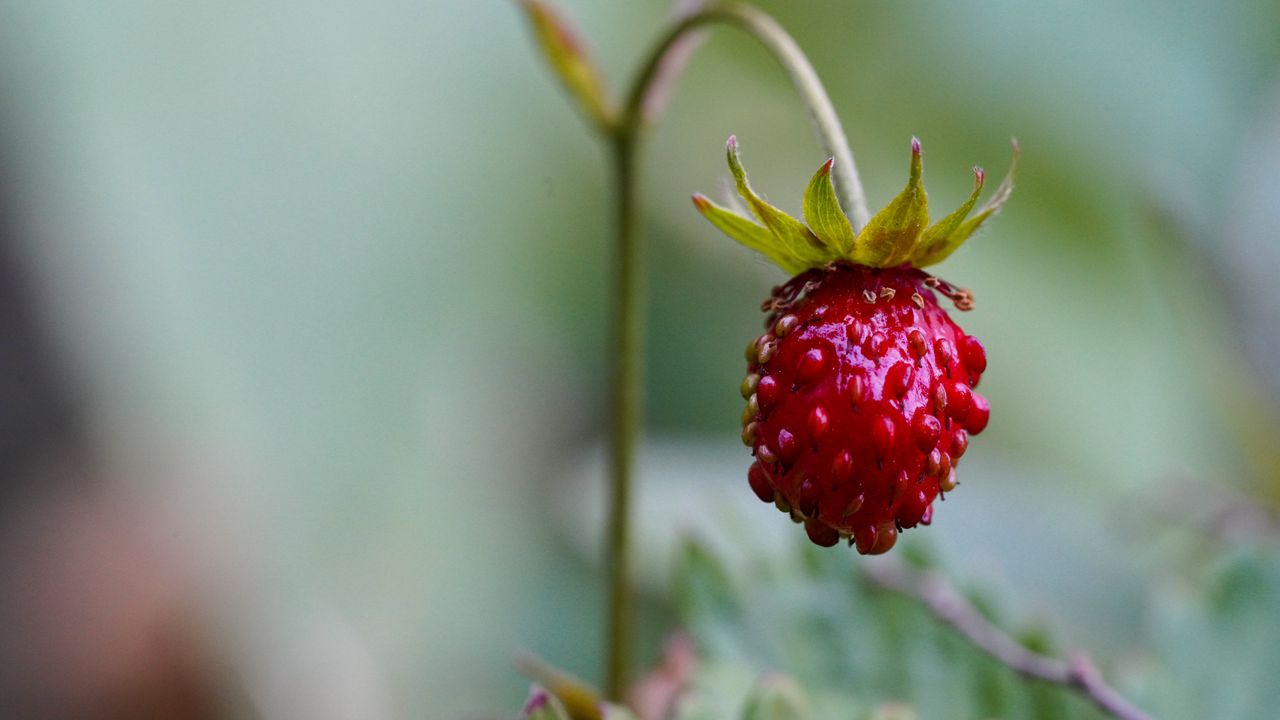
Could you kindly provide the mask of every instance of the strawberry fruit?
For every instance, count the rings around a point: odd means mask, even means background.
[[[986,399],[974,390],[988,363],[983,345],[955,324],[937,300],[940,293],[962,310],[972,308],[972,296],[920,269],[946,258],[1005,202],[1010,193],[1017,159],[992,200],[971,217],[985,174],[975,167],[975,188],[961,208],[929,227],[919,141],[912,141],[911,178],[905,190],[856,234],[835,198],[829,159],[818,171],[804,196],[805,224],[770,205],[752,191],[737,156],[737,142],[730,137],[727,156],[739,190],[760,225],[696,195],[696,207],[725,233],[765,255],[794,276],[764,302],[766,332],[747,345],[748,373],[740,388],[747,404],[742,416],[742,439],[756,457],[747,474],[751,490],[802,524],[813,543],[830,547],[844,537],[864,555],[889,551],[901,530],[932,523],[934,501],[957,486],[956,465],[968,448],[969,438],[986,428],[990,410]]]

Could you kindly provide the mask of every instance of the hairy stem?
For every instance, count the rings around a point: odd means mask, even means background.
[[[936,617],[958,631],[974,645],[991,657],[1024,677],[1064,686],[1077,691],[1106,713],[1122,720],[1147,720],[1148,716],[1107,684],[1087,655],[1079,652],[1066,661],[1032,652],[991,623],[938,574],[912,570],[896,563],[867,563],[862,571],[873,585],[909,596],[921,603]]]
[[[744,30],[767,48],[784,68],[812,118],[820,140],[829,155],[836,159],[832,174],[844,208],[856,231],[865,225],[870,217],[853,155],[832,103],[812,66],[792,38],[768,15],[745,4],[718,4],[687,15],[669,29],[651,51],[631,87],[619,114],[612,118],[608,128],[616,190],[616,292],[612,320],[612,409],[608,535],[606,562],[608,576],[605,678],[606,697],[620,699],[627,685],[631,655],[630,511],[636,445],[642,414],[643,366],[643,314],[642,269],[636,202],[637,149],[646,121],[646,109],[657,104],[647,102],[662,82],[671,82],[671,73],[663,73],[664,63],[690,33],[707,25],[722,23]]]

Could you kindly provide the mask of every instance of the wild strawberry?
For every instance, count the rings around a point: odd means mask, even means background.
[[[699,194],[693,198],[698,209],[726,234],[769,257],[794,276],[765,300],[766,332],[747,345],[748,374],[740,388],[747,404],[742,417],[742,441],[754,450],[755,461],[747,472],[751,489],[804,525],[812,542],[829,547],[845,537],[864,555],[889,551],[901,530],[932,522],[933,501],[956,487],[956,467],[972,436],[986,428],[990,412],[987,400],[974,391],[988,362],[982,344],[955,324],[937,301],[937,292],[951,299],[961,311],[972,308],[972,296],[919,269],[945,259],[1004,203],[1010,193],[1017,160],[990,202],[969,218],[985,180],[983,170],[975,168],[975,189],[960,209],[929,227],[919,141],[913,140],[910,180],[905,190],[856,234],[838,204],[830,179],[831,159],[817,171],[803,198],[807,226],[770,205],[752,191],[737,156],[736,140],[729,138],[728,157],[738,190],[762,225],[720,207]]]

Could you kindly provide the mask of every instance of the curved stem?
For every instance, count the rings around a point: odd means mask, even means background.
[[[836,161],[832,170],[833,178],[843,208],[849,216],[855,233],[868,223],[870,215],[852,151],[832,102],[812,65],[791,36],[769,15],[751,6],[733,3],[714,6],[688,16],[671,28],[658,44],[638,76],[625,100],[616,130],[621,134],[636,134],[644,121],[643,110],[667,52],[690,32],[704,25],[723,23],[740,28],[759,41],[773,54],[786,72],[809,113],[824,149]]]
[[[645,106],[660,75],[664,59],[689,33],[705,25],[723,23],[740,28],[759,40],[783,66],[810,114],[824,148],[836,161],[833,170],[835,185],[856,233],[871,218],[850,148],[832,103],[812,66],[794,41],[770,16],[748,5],[725,4],[709,7],[685,17],[668,30],[648,56],[620,111],[608,127],[617,195],[615,276],[617,290],[612,313],[612,352],[610,485],[606,559],[608,573],[605,690],[607,698],[618,700],[625,690],[631,653],[630,512],[636,442],[642,418],[643,363],[643,325],[642,260],[638,235],[636,187],[638,145],[645,122]]]

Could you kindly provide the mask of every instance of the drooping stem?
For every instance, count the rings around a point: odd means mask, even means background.
[[[642,269],[636,196],[637,148],[646,122],[645,105],[662,74],[663,60],[692,32],[706,25],[721,23],[740,28],[761,42],[784,68],[812,118],[825,151],[836,160],[833,170],[836,189],[856,231],[866,224],[870,216],[851,150],[832,103],[814,70],[794,40],[770,16],[748,5],[720,4],[690,14],[673,25],[652,49],[618,113],[608,125],[616,194],[615,301],[612,318],[612,408],[610,440],[610,481],[606,560],[608,578],[605,677],[605,696],[619,700],[626,687],[631,654],[630,511],[635,454],[642,413],[643,367],[643,314]]]
[[[832,102],[812,65],[794,40],[771,16],[749,5],[731,3],[713,6],[688,16],[673,26],[655,47],[630,90],[617,123],[617,133],[634,135],[644,121],[644,108],[666,53],[690,32],[706,25],[722,23],[743,29],[768,49],[786,72],[810,116],[826,153],[835,159],[832,174],[843,209],[849,217],[855,233],[868,223],[870,214],[852,151]]]

